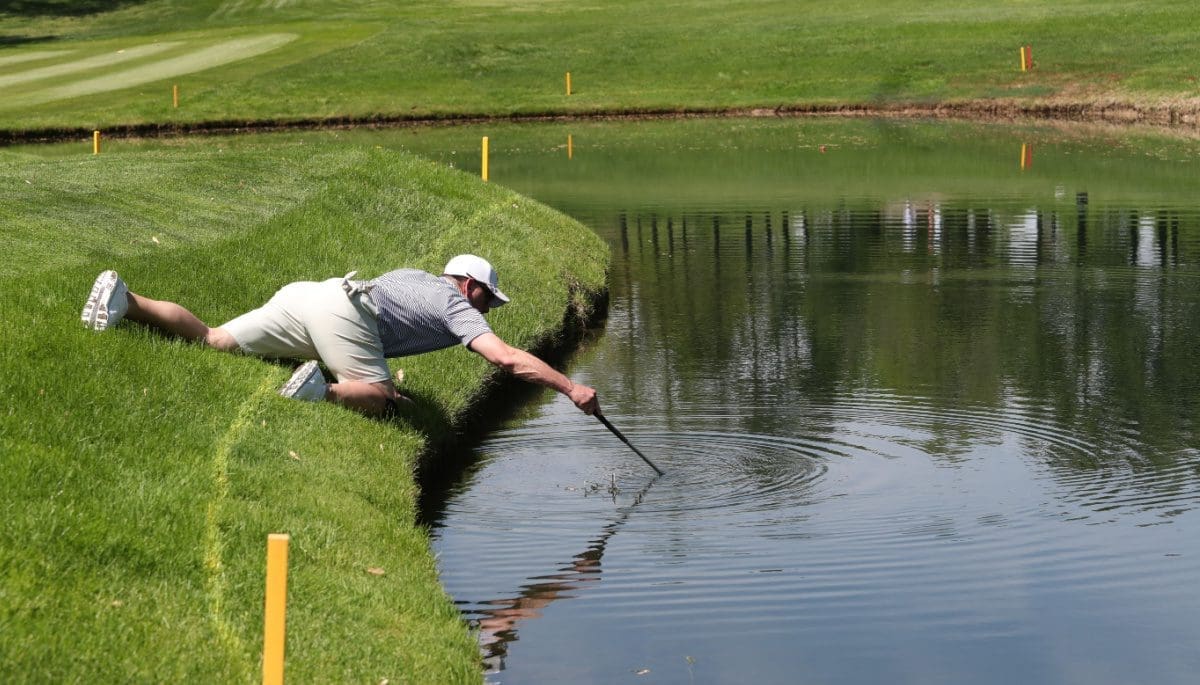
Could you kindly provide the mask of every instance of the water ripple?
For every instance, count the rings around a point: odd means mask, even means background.
[[[444,582],[479,635],[492,670],[500,670],[523,631],[560,601],[576,603],[574,614],[654,634],[687,626],[688,639],[703,644],[735,633],[771,644],[807,636],[829,639],[830,626],[903,624],[972,644],[995,639],[1030,639],[1036,633],[1025,620],[1031,602],[1064,585],[1081,594],[1110,593],[1169,604],[1161,583],[1187,583],[1200,569],[1191,545],[1172,536],[1137,537],[1124,532],[1168,523],[1200,506],[1200,451],[1155,455],[1140,443],[1135,424],[1091,438],[1057,415],[1046,402],[1012,395],[1000,406],[877,390],[854,392],[795,408],[787,424],[772,423],[770,405],[743,405],[733,412],[699,404],[671,415],[610,413],[613,424],[667,472],[659,478],[615,437],[568,410],[551,412],[494,435],[481,448],[483,467],[447,507],[438,545]],[[1143,580],[1147,564],[1153,564],[1158,583],[1150,588]]]

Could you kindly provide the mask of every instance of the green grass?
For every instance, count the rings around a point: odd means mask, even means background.
[[[259,679],[266,536],[279,531],[291,533],[287,675],[296,682],[476,682],[479,678],[477,647],[439,583],[425,532],[414,525],[416,488],[412,475],[420,455],[473,420],[470,403],[493,381],[486,362],[459,348],[402,360],[418,410],[394,422],[371,421],[341,408],[283,400],[274,393],[291,371],[286,365],[212,351],[127,323],[100,335],[83,329],[76,318],[93,276],[104,267],[117,268],[136,291],[184,302],[212,324],[260,304],[276,287],[292,279],[328,277],[356,269],[369,276],[400,265],[438,269],[448,254],[475,250],[493,259],[514,302],[488,316],[498,334],[524,347],[544,342],[560,331],[566,307],[602,287],[608,254],[599,239],[570,219],[504,189],[397,152],[347,144],[267,143],[209,139],[161,150],[45,159],[0,152],[0,219],[6,227],[0,319],[0,491],[0,681],[233,682]]]
[[[115,10],[84,16],[62,16],[63,3],[29,1],[48,10],[0,15],[0,129],[12,131],[225,121],[278,121],[339,117],[419,117],[831,105],[894,106],[988,100],[1029,103],[1197,107],[1200,96],[1200,45],[1194,39],[1200,8],[1189,0],[1098,2],[1091,0],[931,3],[908,0],[871,0],[850,5],[787,0],[576,3],[569,0],[387,3],[347,0],[314,0],[279,3],[176,0],[91,4]],[[80,60],[108,59],[157,42],[172,43],[159,53],[83,71],[62,71]],[[265,53],[218,64],[225,48],[238,39]],[[1018,69],[1018,47],[1032,44],[1037,68],[1025,74]],[[6,76],[40,69],[45,77],[4,85]],[[171,107],[171,85],[181,85],[182,106]],[[571,71],[575,94],[565,96],[564,73]]]

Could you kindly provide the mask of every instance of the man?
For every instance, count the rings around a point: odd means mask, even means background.
[[[588,415],[600,410],[595,389],[572,381],[530,353],[510,346],[492,332],[482,315],[510,300],[498,287],[498,275],[488,260],[466,253],[450,259],[440,277],[417,269],[397,269],[370,281],[351,280],[356,272],[319,282],[298,282],[284,286],[265,305],[212,329],[191,312],[175,302],[154,300],[130,291],[114,270],[98,275],[80,316],[85,325],[101,332],[127,318],[190,340],[200,341],[215,349],[267,357],[308,359],[281,390],[283,396],[312,401],[328,400],[373,416],[383,416],[402,399],[393,382],[385,358],[408,356],[461,344],[516,377],[558,390]],[[326,383],[316,360],[323,362],[336,378],[336,382]]]

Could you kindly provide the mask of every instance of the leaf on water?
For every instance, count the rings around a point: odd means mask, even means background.
[[[289,450],[288,454],[290,458],[296,461],[300,461],[300,458],[298,454],[294,451]]]
[[[377,576],[381,576],[385,575],[384,569],[377,567],[372,567],[367,569],[367,573]]]

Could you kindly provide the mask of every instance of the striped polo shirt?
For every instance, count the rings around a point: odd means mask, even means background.
[[[479,310],[475,309],[453,284],[442,278],[417,269],[399,269],[384,274],[369,282],[371,298],[379,311],[379,331],[383,346],[384,356],[388,358],[408,356],[445,348],[460,344],[467,345],[479,335],[492,332]]]

